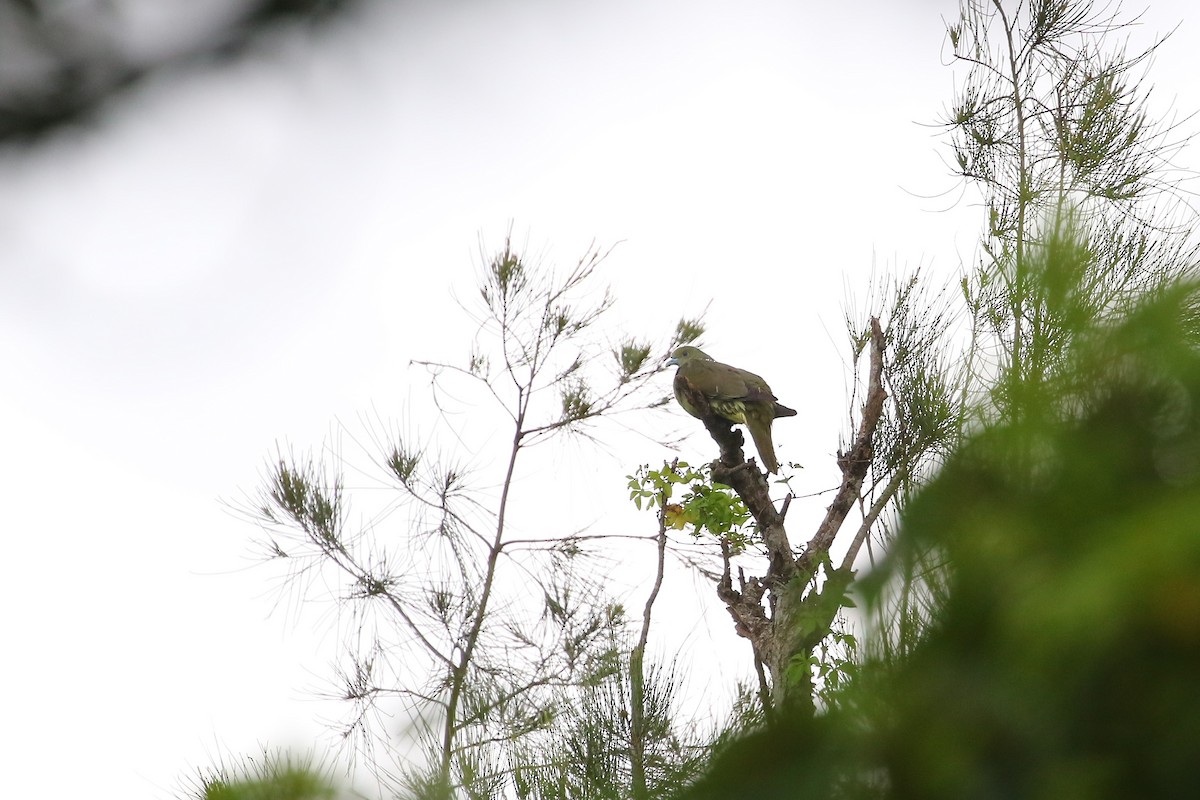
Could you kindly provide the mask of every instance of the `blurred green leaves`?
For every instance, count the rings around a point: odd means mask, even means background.
[[[1183,280],[1141,300],[1120,320],[1056,313],[1069,307],[1084,273],[1072,267],[1074,248],[1068,235],[1061,246],[1047,246],[1036,290],[1061,323],[1068,346],[1059,351],[1052,380],[1013,384],[1011,415],[983,427],[967,439],[905,509],[897,538],[882,568],[858,584],[873,607],[911,580],[911,564],[939,564],[934,577],[944,591],[929,628],[904,658],[877,658],[862,665],[827,714],[812,721],[783,720],[770,742],[762,736],[719,758],[711,776],[686,797],[719,797],[714,788],[757,769],[792,777],[774,785],[769,774],[743,784],[786,787],[753,795],[760,798],[831,797],[930,798],[1108,798],[1200,796],[1200,691],[1195,690],[1200,668],[1200,355],[1196,314],[1200,284]],[[781,761],[773,767],[758,763],[764,753],[778,750]]]
[[[223,765],[199,777],[194,788],[186,795],[199,800],[334,800],[339,794],[325,769],[308,757],[298,757],[282,752],[270,752],[265,750],[256,757],[248,756],[236,765]]]
[[[1122,324],[1074,331],[1079,345],[1066,365],[1068,392],[1025,391],[1018,418],[973,438],[909,507],[891,564],[936,550],[947,564],[949,596],[932,635],[888,682],[885,701],[896,721],[878,730],[897,797],[1063,796],[1104,798],[1200,795],[1194,763],[1200,752],[1200,698],[1193,681],[1200,667],[1200,362],[1188,313],[1198,288],[1184,283],[1146,302]]]

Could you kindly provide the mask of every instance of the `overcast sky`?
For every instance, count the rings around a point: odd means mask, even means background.
[[[825,488],[845,413],[843,303],[864,295],[871,270],[925,266],[949,276],[973,251],[979,211],[956,201],[935,123],[954,95],[955,71],[944,65],[943,22],[957,7],[951,0],[864,0],[857,2],[527,2],[378,3],[311,38],[281,34],[246,60],[156,78],[109,106],[95,125],[62,132],[33,149],[0,152],[0,483],[5,512],[0,605],[7,645],[1,670],[9,744],[4,788],[13,796],[151,798],[171,794],[183,772],[266,745],[305,745],[339,709],[311,699],[339,650],[322,611],[277,610],[272,570],[253,567],[252,528],[222,505],[254,489],[277,442],[316,447],[339,421],[354,429],[362,413],[419,424],[426,383],[410,358],[464,359],[473,330],[453,301],[471,292],[479,240],[496,247],[509,225],[550,261],[570,263],[592,243],[616,245],[602,275],[617,294],[616,329],[659,336],[709,305],[707,351],[766,376],[781,399],[801,414],[776,426],[781,456],[807,465],[801,488]],[[1185,23],[1157,57],[1151,76],[1161,108],[1200,109],[1200,36],[1187,0],[1155,3],[1144,18],[1146,33]],[[546,457],[569,470],[592,458],[596,485],[580,515],[622,521],[625,472],[673,454],[640,439],[626,451],[593,453],[579,443]],[[702,646],[740,646],[720,612],[715,620],[684,619]],[[681,454],[697,462],[712,457],[711,443],[698,427]],[[694,586],[668,587],[685,601]]]

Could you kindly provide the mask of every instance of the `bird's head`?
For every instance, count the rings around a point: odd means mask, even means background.
[[[669,366],[683,366],[691,362],[706,361],[712,361],[713,359],[698,348],[690,345],[685,345],[675,349],[666,363]]]

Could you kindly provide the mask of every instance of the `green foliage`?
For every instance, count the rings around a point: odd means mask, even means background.
[[[811,593],[806,596],[801,607],[800,613],[792,618],[793,631],[807,640],[815,642],[823,638],[829,631],[829,623],[843,608],[854,608],[855,604],[848,593],[855,574],[849,569],[833,569],[827,553],[819,561],[824,567],[825,579],[820,591]]]
[[[248,779],[232,783],[215,781],[207,786],[202,800],[320,800],[334,797],[334,790],[320,777],[298,769],[290,769],[263,779]]]
[[[561,391],[562,413],[562,421],[567,422],[576,422],[587,418],[593,415],[594,409],[589,388],[586,382],[582,379],[577,379],[563,386]]]
[[[1170,283],[1196,262],[1196,251],[1174,213],[1178,205],[1171,159],[1187,139],[1170,140],[1172,129],[1149,118],[1149,92],[1139,75],[1157,46],[1130,55],[1119,37],[1131,23],[1118,20],[1119,8],[1088,2],[1048,0],[1017,4],[988,0],[963,0],[959,20],[947,28],[955,59],[969,72],[946,122],[959,174],[981,192],[989,217],[979,265],[963,284],[973,323],[973,349],[969,377],[976,379],[975,391],[988,395],[980,414],[1010,414],[1013,388],[1053,376],[1070,344],[1071,321],[1050,314],[1046,295],[1056,288],[1042,276],[1054,240],[1069,227],[1083,280],[1072,281],[1074,309],[1088,317],[1121,317],[1140,297]]]
[[[785,715],[774,723],[728,743],[717,750],[714,761],[701,779],[678,795],[679,800],[730,800],[734,798],[752,798],[756,800],[790,800],[838,798],[883,798],[882,792],[872,790],[870,777],[863,766],[869,764],[863,740],[854,730],[829,717],[802,718]]]
[[[857,607],[849,592],[855,573],[849,568],[835,569],[827,553],[814,560],[813,572],[808,581],[798,578],[781,590],[791,594],[787,615],[780,622],[787,626],[787,640],[793,653],[787,664],[783,678],[794,689],[812,692],[828,706],[834,705],[848,685],[856,668],[851,658],[856,654],[857,638],[845,629],[843,610]]]
[[[421,453],[408,450],[398,442],[392,449],[386,460],[386,466],[399,481],[403,485],[407,485],[413,480],[414,474],[421,461]]]
[[[1081,0],[1015,3],[1004,0],[964,0],[947,30],[954,61],[967,72],[946,121],[958,174],[981,194],[987,215],[978,263],[968,268],[951,303],[898,281],[883,316],[888,339],[889,404],[876,435],[873,469],[874,487],[899,488],[894,507],[880,517],[883,541],[889,539],[896,513],[970,434],[1038,406],[1077,412],[1093,376],[1079,374],[1076,350],[1098,330],[1122,325],[1139,304],[1194,274],[1199,258],[1186,223],[1196,217],[1176,202],[1170,156],[1188,139],[1168,140],[1172,129],[1154,124],[1146,115],[1148,88],[1140,75],[1156,45],[1143,52],[1126,54],[1119,9]],[[869,642],[877,657],[901,656],[919,642],[945,597],[941,552],[912,554],[904,586],[895,591],[881,624],[893,637]],[[953,326],[965,309],[970,338],[959,352]],[[864,329],[861,318],[849,326],[856,336]]]
[[[839,615],[832,630],[821,639],[809,661],[814,669],[816,697],[826,709],[834,708],[844,703],[851,694],[850,690],[861,671],[862,658],[859,652],[858,638],[847,630],[844,617]]]
[[[1070,797],[1090,800],[1200,796],[1195,760],[1200,753],[1200,696],[1194,687],[1200,669],[1200,292],[1200,283],[1182,282],[1140,302],[1122,322],[1076,319],[1055,381],[1013,388],[1013,418],[995,422],[972,436],[906,508],[899,534],[882,568],[858,585],[873,609],[886,600],[888,588],[907,587],[912,564],[941,564],[935,573],[944,593],[934,624],[901,656],[863,663],[823,718],[780,720],[777,727],[726,752],[688,798],[719,797],[742,777],[745,795],[761,798],[836,797],[917,798]]]
[[[693,469],[685,462],[676,461],[666,464],[662,470],[651,470],[649,465],[641,465],[634,475],[627,475],[627,487],[630,491],[630,497],[639,511],[644,507],[661,509],[670,498],[676,485],[701,479],[701,473]]]
[[[1094,331],[1069,364],[1079,380],[1069,397],[1039,391],[1024,395],[1020,421],[994,428],[974,439],[910,508],[894,561],[937,549],[949,564],[949,595],[938,628],[888,683],[889,704],[897,717],[881,732],[897,797],[1064,796],[1096,798],[1195,796],[1200,788],[1193,766],[1200,737],[1200,699],[1193,687],[1200,664],[1200,366],[1194,328],[1195,287],[1182,286],[1141,308],[1118,328]]]
[[[321,547],[340,547],[343,515],[342,488],[340,480],[326,481],[313,462],[289,464],[281,459],[273,476],[269,492],[275,506],[264,504],[260,509],[265,518],[274,523],[283,522],[276,511],[282,511],[288,521],[296,525]]]
[[[874,436],[869,476],[851,489],[864,521],[843,567],[809,552],[801,575],[741,582],[741,596],[766,597],[761,620],[787,664],[780,680],[815,688],[826,713],[800,720],[783,711],[763,731],[720,747],[718,761],[689,797],[1107,797],[1200,795],[1191,771],[1200,736],[1200,705],[1192,685],[1200,663],[1200,371],[1197,291],[1179,277],[1195,270],[1195,253],[1146,216],[1167,148],[1145,113],[1145,96],[1130,70],[1144,57],[1103,51],[1094,35],[1114,30],[1084,2],[1033,0],[1006,13],[1002,1],[967,0],[948,34],[956,57],[972,71],[948,118],[958,172],[982,190],[988,220],[979,265],[960,283],[971,331],[963,360],[945,348],[958,311],[914,276],[891,285],[887,303],[866,313],[884,319],[887,405]],[[628,337],[612,350],[610,390],[590,370],[611,360],[580,337],[613,300],[582,288],[602,256],[592,250],[560,281],[529,264],[507,243],[482,271],[480,331],[497,336],[494,349],[473,344],[466,368],[425,365],[479,383],[516,424],[498,507],[474,503],[462,474],[397,443],[383,463],[431,522],[419,519],[421,555],[439,548],[437,561],[390,566],[387,552],[364,556],[344,540],[342,488],[311,466],[279,462],[261,515],[273,525],[297,527],[322,556],[350,575],[349,599],[378,601],[393,625],[354,666],[346,697],[406,696],[432,754],[409,781],[418,797],[625,798],[638,793],[631,719],[646,633],[627,661],[621,608],[564,567],[582,560],[581,538],[546,543],[541,561],[524,559],[525,539],[506,539],[507,501],[520,448],[610,411],[656,375],[652,344]],[[632,502],[659,514],[661,543],[670,528],[722,543],[728,584],[729,555],[751,546],[750,514],[731,488],[711,482],[711,469],[677,462],[626,476]],[[650,796],[661,796],[695,776],[713,744],[673,724],[673,675],[661,686],[646,680],[645,736]],[[843,628],[856,549],[898,518],[880,516],[910,500],[895,547],[863,589],[879,626],[861,638]],[[396,630],[426,660],[419,669],[384,671]],[[862,320],[849,320],[856,368],[854,409],[865,380],[856,373],[873,335]],[[492,598],[496,570],[515,566],[517,592]],[[684,318],[676,327],[671,347],[699,339],[704,325]],[[897,614],[880,611],[899,596]]]
[[[626,476],[631,499],[639,510],[646,508],[658,508],[666,527],[681,530],[689,527],[692,537],[701,538],[706,534],[718,541],[727,543],[735,553],[745,549],[751,541],[748,525],[751,518],[749,511],[732,489],[711,479],[711,464],[693,468],[688,463],[676,460],[657,470],[651,470],[648,465],[641,465],[635,474]],[[687,487],[678,503],[669,502],[677,486]]]
[[[614,353],[620,372],[620,381],[626,382],[643,369],[652,349],[652,345],[646,342],[627,340]]]
[[[532,537],[509,533],[518,508],[537,508],[512,501],[523,450],[616,412],[657,407],[660,390],[654,385],[662,366],[647,366],[653,344],[626,338],[608,375],[596,369],[605,336],[584,336],[612,304],[612,295],[591,285],[604,254],[593,247],[562,273],[526,259],[507,238],[497,253],[483,263],[478,279],[475,336],[466,365],[414,361],[429,371],[443,422],[455,417],[442,404],[465,402],[482,418],[491,412],[511,423],[508,452],[487,464],[487,444],[470,440],[468,427],[451,431],[472,455],[472,469],[439,458],[390,431],[369,430],[366,440],[380,448],[369,459],[383,468],[391,494],[367,493],[358,525],[352,525],[341,476],[348,465],[337,446],[329,449],[334,464],[282,457],[272,464],[262,498],[250,513],[267,537],[267,553],[287,569],[289,580],[304,594],[327,592],[349,608],[343,618],[352,621],[351,648],[336,677],[337,693],[355,706],[341,733],[371,755],[367,764],[384,785],[404,787],[414,798],[492,798],[507,791],[514,766],[506,756],[523,739],[548,735],[573,700],[571,692],[590,690],[614,679],[625,666],[612,632],[624,624],[623,607],[611,599],[583,544],[587,539],[560,529]],[[390,745],[398,714],[425,760]],[[478,489],[476,472],[487,472],[488,490]]]
[[[338,794],[331,781],[322,771],[314,767],[310,759],[296,759],[290,755],[265,752],[258,758],[246,758],[244,763],[232,768],[222,767],[209,774],[200,776],[196,793],[191,795],[198,800],[333,800]]]
[[[512,787],[520,800],[631,800],[631,724],[632,712],[627,661],[619,671],[598,682],[561,694],[558,715],[545,733],[522,743],[514,742]],[[682,676],[673,668],[650,667],[644,681],[645,700],[643,741],[647,784],[644,800],[668,798],[700,774],[717,733],[679,724],[678,698],[683,686]]]
[[[962,313],[953,296],[932,288],[920,271],[880,281],[858,314],[848,312],[844,321],[851,338],[852,355],[857,372],[870,342],[869,316],[879,314],[884,332],[886,373],[889,397],[873,441],[873,475],[886,483],[890,476],[898,476],[900,486],[908,488],[913,478],[934,467],[958,440],[962,424],[961,381],[961,360],[958,349],[948,346],[949,333]],[[855,387],[861,390],[861,375]]]
[[[677,346],[692,343],[698,341],[705,331],[704,324],[700,318],[693,319],[683,318],[677,324],[675,333],[668,351],[673,351]]]
[[[506,242],[505,247],[490,260],[484,273],[486,279],[481,282],[480,293],[485,305],[491,308],[508,308],[524,300],[524,294],[531,289],[523,259],[512,249],[510,242]],[[559,325],[560,329],[567,324],[561,313],[548,315],[543,323],[548,328],[553,326],[553,320],[560,320]]]

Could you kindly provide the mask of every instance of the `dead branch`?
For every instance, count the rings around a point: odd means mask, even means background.
[[[801,571],[808,572],[812,570],[817,559],[827,553],[848,514],[861,493],[862,484],[871,465],[873,456],[873,437],[884,407],[887,394],[883,386],[883,365],[884,337],[878,318],[872,316],[870,320],[871,346],[868,390],[858,430],[850,447],[845,453],[839,453],[838,463],[843,475],[843,480],[822,522],[796,563]]]

